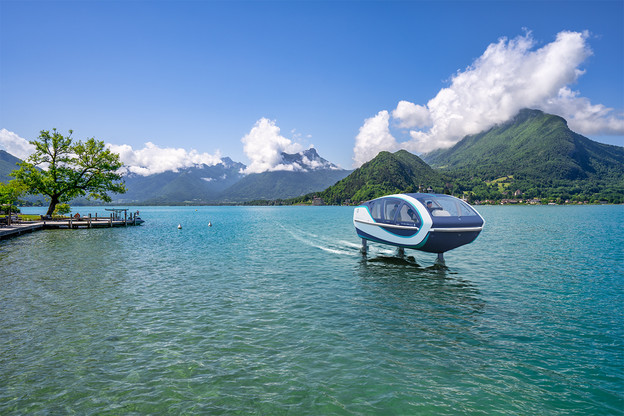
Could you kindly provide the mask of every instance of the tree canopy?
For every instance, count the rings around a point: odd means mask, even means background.
[[[29,156],[27,160],[19,164],[20,168],[10,174],[25,185],[28,193],[33,194],[42,194],[50,197],[50,204],[46,215],[52,215],[58,203],[66,203],[77,197],[84,197],[98,199],[107,202],[111,201],[110,193],[124,193],[126,189],[119,170],[123,165],[118,155],[105,148],[104,142],[91,138],[83,142],[79,140],[74,142],[71,136],[73,131],[69,129],[69,136],[64,136],[55,129],[51,131],[42,130],[38,139],[29,142],[35,146],[35,153]]]
[[[27,191],[24,184],[17,180],[11,180],[7,184],[0,182],[0,211],[8,212],[8,224],[11,224],[11,211],[18,212],[20,211],[15,205],[20,202],[20,196]]]

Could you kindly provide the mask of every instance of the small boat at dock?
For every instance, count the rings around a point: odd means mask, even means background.
[[[128,215],[128,208],[105,208],[106,211],[112,212],[112,221],[123,221],[130,224],[135,225],[140,225],[145,222],[139,216],[139,211],[137,211]]]

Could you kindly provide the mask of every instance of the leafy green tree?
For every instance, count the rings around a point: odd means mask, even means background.
[[[118,155],[105,148],[104,142],[91,138],[85,142],[79,141],[73,142],[71,136],[73,131],[69,129],[69,135],[65,137],[55,129],[51,131],[42,130],[38,139],[29,142],[36,147],[35,152],[25,161],[19,164],[20,168],[10,174],[25,184],[29,193],[47,195],[50,199],[50,204],[46,215],[52,215],[57,204],[69,202],[73,198],[85,196],[91,198],[111,202],[111,198],[108,193],[124,193],[126,189],[122,181],[122,176],[118,171],[123,165]]]
[[[15,205],[19,202],[19,199],[27,190],[25,186],[22,182],[15,180],[11,180],[7,184],[0,182],[0,210],[7,212],[8,216],[8,222],[10,225],[11,219],[11,212],[20,212]]]
[[[63,215],[67,214],[71,212],[71,208],[69,204],[63,203],[59,203],[56,207],[56,208],[54,212],[55,215]]]

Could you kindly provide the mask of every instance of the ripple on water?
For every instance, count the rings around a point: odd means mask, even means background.
[[[394,249],[372,244],[368,260],[361,259],[349,208],[141,207],[148,222],[139,228],[40,232],[0,243],[0,414],[48,413],[121,414],[131,413],[284,414],[618,414],[624,395],[623,357],[623,252],[622,211],[616,207],[482,207],[487,227],[475,243],[446,254],[448,269],[432,269],[434,255],[411,252],[413,259],[397,260]],[[593,227],[591,221],[599,217],[605,227]],[[596,240],[603,248],[596,254]]]

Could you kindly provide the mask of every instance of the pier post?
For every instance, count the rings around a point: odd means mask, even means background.
[[[365,257],[367,253],[367,240],[363,238],[362,237],[362,243],[361,252]]]
[[[112,227],[113,225],[112,226],[113,215],[111,214],[109,218],[109,226]]]
[[[127,227],[127,211],[124,211],[124,226]]]

